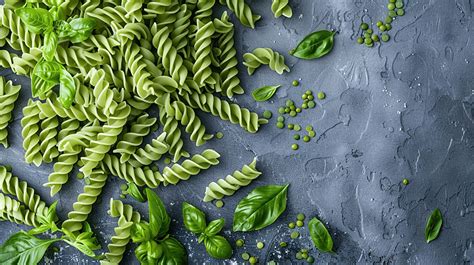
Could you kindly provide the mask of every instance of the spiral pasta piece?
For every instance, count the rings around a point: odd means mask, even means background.
[[[6,149],[8,146],[8,140],[7,138],[8,134],[8,130],[7,126],[12,119],[12,112],[14,108],[15,103],[18,98],[21,86],[14,86],[11,81],[6,82],[4,78],[0,76],[0,137],[0,142]]]
[[[58,142],[59,142],[67,136],[76,132],[80,129],[80,125],[81,125],[79,121],[75,119],[67,119],[61,123],[61,129],[58,133]]]
[[[0,165],[0,190],[5,194],[15,196],[19,202],[24,203],[28,209],[37,214],[44,215],[48,212],[48,208],[45,202],[41,200],[40,196],[36,193],[34,189],[28,186],[27,182],[18,180],[18,177],[13,176],[11,172],[8,171],[6,167]]]
[[[113,154],[114,153],[120,154],[120,162],[124,163],[128,161],[138,148],[143,142],[144,137],[150,133],[152,128],[156,122],[156,118],[150,118],[148,114],[146,113],[137,118],[136,122],[132,123],[131,127],[129,131],[123,135],[122,139],[117,143],[116,149],[113,150]]]
[[[36,64],[42,57],[42,53],[41,49],[37,48],[32,48],[28,53],[24,52],[21,56],[22,57],[15,56],[12,58],[13,62],[13,64],[11,67],[13,71],[17,74],[22,75],[29,76],[33,70]]]
[[[23,117],[21,121],[22,128],[23,143],[23,147],[25,151],[25,162],[29,163],[33,163],[37,166],[41,166],[42,160],[41,149],[39,144],[40,142],[40,138],[38,132],[40,128],[38,124],[40,120],[40,109],[38,108],[38,104],[30,99],[27,106],[23,110]]]
[[[194,108],[198,108],[205,112],[211,113],[212,115],[220,117],[223,120],[227,120],[235,124],[239,124],[243,128],[249,132],[253,133],[257,132],[261,124],[265,124],[269,122],[265,119],[262,119],[255,113],[245,108],[241,108],[239,105],[222,100],[210,93],[206,93],[200,94],[196,93],[192,93],[184,96],[190,106]]]
[[[91,17],[96,19],[101,22],[105,25],[109,25],[111,21],[113,21],[123,26],[124,25],[132,22],[132,18],[129,16],[127,16],[127,11],[124,7],[120,6],[113,7],[107,6],[109,7],[100,8],[96,8],[84,14],[86,18],[87,17]]]
[[[11,32],[10,37],[6,40],[12,49],[17,50],[28,53],[31,48],[39,48],[42,46],[41,37],[37,34],[35,34],[29,31],[24,24],[20,19],[14,12],[14,10],[2,5],[0,8],[0,18],[1,26],[7,28]]]
[[[118,103],[114,99],[114,93],[110,86],[109,82],[105,80],[106,75],[104,69],[98,69],[92,68],[88,73],[86,79],[94,87],[93,94],[95,98],[95,103],[97,107],[103,111],[106,116],[108,116],[113,113],[117,109]]]
[[[60,63],[67,66],[68,70],[75,70],[79,72],[85,76],[93,67],[101,64],[103,60],[102,56],[98,53],[93,53],[85,51],[81,47],[77,46],[73,46],[66,48],[60,45],[56,48],[55,59]]]
[[[21,205],[19,201],[13,199],[0,193],[0,220],[8,220],[8,221],[35,227],[40,226],[36,219],[36,214],[28,209]]]
[[[206,84],[214,84],[217,82],[212,77],[212,71],[210,68],[211,63],[210,55],[212,51],[212,35],[214,34],[215,30],[212,20],[205,24],[198,20],[197,23],[198,27],[195,38],[194,51],[195,49],[195,61],[193,67],[194,79],[198,84],[202,86]]]
[[[153,139],[151,143],[146,145],[144,148],[139,148],[136,152],[132,154],[132,158],[129,162],[135,167],[147,166],[156,161],[160,160],[164,154],[168,153],[169,149],[169,145],[165,142],[166,136],[166,132],[161,134],[155,139]]]
[[[207,202],[211,201],[215,199],[221,199],[225,196],[229,196],[233,195],[236,191],[242,187],[247,186],[254,180],[259,177],[262,173],[256,169],[257,158],[256,158],[248,165],[244,165],[241,171],[234,171],[233,175],[229,175],[224,179],[220,179],[216,182],[211,182],[206,188],[205,195],[203,201]]]
[[[219,56],[221,72],[220,73],[221,86],[222,94],[228,97],[228,98],[232,98],[235,94],[243,94],[244,90],[240,84],[240,80],[238,77],[239,72],[237,67],[238,63],[236,56],[236,51],[234,47],[234,28],[233,24],[229,21],[229,17],[225,11],[222,15],[221,19],[215,19],[214,23],[217,33],[221,34],[218,39],[218,46],[221,52]]]
[[[42,118],[57,116],[67,119],[75,119],[81,121],[89,121],[93,122],[96,119],[103,122],[107,121],[107,117],[102,113],[93,105],[86,107],[76,104],[67,109],[63,107],[57,96],[53,95],[46,99],[44,103],[38,102],[37,107],[39,111]]]
[[[57,129],[59,126],[59,122],[57,116],[53,116],[47,118],[41,122],[41,131],[39,135],[40,139],[40,148],[42,155],[43,161],[47,163],[51,163],[53,159],[57,157],[59,154],[58,150],[56,146],[57,142],[57,137],[58,133]]]
[[[138,40],[145,40],[150,41],[152,37],[150,30],[144,23],[128,23],[122,28],[118,30],[117,29],[116,35],[120,40],[122,44],[126,43],[127,41]]]
[[[173,160],[174,162],[178,161],[182,157],[189,157],[189,153],[183,149],[184,144],[181,138],[181,130],[179,127],[178,121],[173,117],[166,115],[166,111],[164,109],[160,109],[160,121],[163,126],[163,131],[167,133],[166,141],[169,146],[169,153],[174,156]]]
[[[132,19],[132,21],[136,21],[141,22],[143,18],[142,14],[142,10],[143,0],[127,0],[123,6],[124,8],[127,12],[126,17]]]
[[[213,12],[213,8],[215,4],[215,0],[198,0],[197,3],[194,18],[195,21],[200,21],[204,23],[208,23],[211,19],[211,17]]]
[[[73,205],[73,210],[68,213],[68,219],[62,223],[62,227],[73,233],[78,232],[82,229],[84,223],[87,219],[89,214],[91,213],[93,204],[97,201],[98,196],[100,195],[105,184],[107,179],[107,175],[100,169],[97,169],[92,171],[89,178],[91,184],[87,184],[84,188],[83,193],[79,194],[76,201]]]
[[[252,28],[252,29],[255,28],[255,22],[256,22],[262,17],[258,15],[254,15],[252,11],[248,5],[246,4],[244,0],[219,0],[220,4],[225,5],[232,11],[233,11],[237,18],[238,18],[242,25]]]
[[[284,71],[290,72],[289,66],[285,65],[285,60],[283,56],[277,52],[276,52],[269,48],[256,48],[252,53],[248,53],[244,54],[244,62],[243,64],[247,67],[249,75],[252,75],[258,67],[259,68],[262,64],[268,65],[272,71],[273,70],[279,74],[283,74]]]
[[[288,0],[273,0],[272,3],[271,9],[276,19],[283,15],[284,16],[288,18],[291,18],[293,14],[291,7],[288,2],[290,1]]]
[[[176,15],[176,20],[173,24],[173,29],[171,33],[171,38],[174,46],[178,52],[182,52],[188,44],[189,40],[188,41],[189,28],[190,24],[191,12],[186,4],[182,4],[179,11]]]
[[[15,58],[20,58],[15,53],[11,53],[6,50],[0,50],[0,66],[4,68],[11,68],[14,72],[18,74],[15,70],[14,68],[15,66],[14,62]]]
[[[185,160],[182,164],[175,164],[170,167],[165,167],[162,174],[164,179],[164,185],[166,186],[170,184],[175,185],[180,181],[187,180],[192,176],[199,174],[202,170],[206,170],[212,166],[219,164],[219,159],[220,155],[215,151],[211,149],[206,149],[200,154],[196,154],[190,159]]]
[[[129,162],[121,163],[118,157],[110,154],[106,154],[101,162],[101,168],[106,171],[115,176],[125,180],[128,182],[132,182],[139,186],[146,186],[152,188],[156,188],[164,180],[162,175],[159,171],[155,171],[148,167],[133,167]]]
[[[92,172],[92,171],[100,162],[104,157],[106,153],[110,151],[111,147],[114,145],[117,140],[118,136],[122,131],[127,121],[128,117],[130,113],[130,108],[125,102],[121,102],[114,113],[107,118],[107,123],[103,127],[103,132],[99,133],[96,140],[92,140],[90,145],[91,146],[85,149],[85,157],[81,157],[81,161],[85,164],[81,169],[85,176],[89,176]]]

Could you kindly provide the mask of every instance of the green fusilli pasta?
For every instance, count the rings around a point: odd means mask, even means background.
[[[198,0],[196,6],[197,7],[195,12],[194,19],[196,21],[200,21],[204,23],[209,23],[207,22],[211,21],[211,17],[213,12],[213,8],[215,4],[215,0]]]
[[[186,4],[182,4],[179,11],[176,15],[176,20],[173,24],[171,35],[172,42],[177,51],[181,53],[185,49],[189,42],[188,36],[189,32],[190,20],[191,16],[191,12]]]
[[[0,76],[0,137],[0,143],[6,148],[9,146],[7,136],[8,138],[8,130],[7,126],[12,119],[12,112],[14,108],[15,103],[18,98],[21,86],[14,86],[11,81],[6,82],[4,78]]]
[[[29,100],[27,106],[23,110],[23,117],[21,121],[22,128],[23,144],[23,148],[25,151],[25,162],[29,163],[33,163],[37,166],[41,166],[42,160],[41,149],[39,144],[40,142],[40,138],[38,132],[40,128],[38,124],[40,120],[40,110],[36,102]]]
[[[272,4],[271,9],[276,19],[283,15],[284,16],[288,18],[291,18],[293,14],[291,7],[288,2],[290,1],[288,0],[271,0],[273,1]]]
[[[241,171],[235,171],[232,175],[228,175],[225,179],[220,179],[216,182],[211,182],[206,188],[205,195],[203,201],[207,202],[211,201],[215,199],[221,199],[225,196],[231,196],[241,187],[249,185],[252,181],[259,177],[262,173],[257,170],[256,167],[257,160],[256,158],[248,165],[244,165]]]
[[[253,14],[252,10],[250,8],[245,2],[244,0],[219,0],[220,4],[225,5],[232,11],[233,11],[237,18],[238,18],[242,25],[252,28],[252,29],[255,28],[255,22],[257,22],[261,17],[261,16]]]
[[[212,20],[205,24],[198,20],[197,23],[198,26],[195,38],[194,51],[195,49],[195,61],[193,66],[194,80],[201,86],[208,84],[214,84],[217,82],[212,77],[212,71],[210,68],[211,62],[210,55],[212,51],[212,37],[215,31],[215,29]]]
[[[283,74],[284,71],[290,72],[289,66],[285,65],[285,60],[283,56],[277,52],[276,52],[269,48],[256,48],[252,53],[248,53],[244,54],[244,65],[247,67],[249,75],[252,75],[258,67],[259,68],[262,64],[267,65],[273,70],[279,74]]]
[[[163,131],[167,133],[166,140],[165,140],[170,147],[169,149],[169,153],[174,156],[173,162],[177,161],[182,157],[189,157],[189,153],[183,149],[184,144],[181,138],[181,130],[178,122],[174,117],[166,115],[166,111],[162,107],[160,110],[160,121],[163,125]]]
[[[95,100],[96,107],[102,110],[102,112],[107,116],[111,115],[117,109],[118,103],[114,99],[114,93],[109,83],[105,79],[105,72],[102,68],[98,70],[94,68],[89,71],[86,79],[93,87],[94,85],[93,93]]]
[[[35,227],[40,226],[36,219],[36,214],[28,209],[27,209],[16,200],[4,195],[5,194],[0,193],[0,220],[8,220],[8,221]]]
[[[42,118],[57,116],[66,119],[75,119],[81,121],[88,121],[92,122],[97,119],[102,122],[107,121],[107,117],[93,105],[86,107],[76,104],[67,109],[63,107],[57,96],[53,95],[46,99],[44,103],[37,102],[37,107],[40,111],[40,114]]]
[[[47,163],[51,163],[59,154],[57,147],[56,148],[59,123],[57,116],[47,117],[47,118],[41,122],[41,131],[39,135],[40,139],[40,148],[42,155],[42,160]]]
[[[132,157],[129,162],[135,167],[147,166],[156,161],[160,160],[164,154],[168,153],[169,149],[169,145],[165,142],[166,136],[166,132],[161,134],[155,139],[153,139],[151,143],[146,145],[144,148],[139,148],[136,152],[132,154]]]

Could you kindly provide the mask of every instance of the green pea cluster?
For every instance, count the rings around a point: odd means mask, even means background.
[[[314,263],[315,259],[311,256],[309,256],[308,249],[302,248],[296,253],[295,258],[298,260],[306,260],[307,263]],[[305,215],[301,213],[299,214],[298,214],[295,222],[291,222],[287,225],[290,229],[294,229],[298,227],[303,227],[304,225]],[[298,239],[300,237],[300,233],[298,231],[294,231],[290,233],[290,238],[294,240],[294,239]],[[280,247],[286,247],[288,244],[285,242],[280,242]]]
[[[368,47],[373,47],[375,43],[382,41],[383,42],[387,42],[390,40],[390,36],[388,33],[392,28],[392,23],[396,17],[405,15],[405,13],[403,0],[388,0],[387,10],[388,8],[388,14],[384,21],[379,20],[376,24],[378,30],[378,34],[373,31],[366,22],[361,23],[360,27],[362,31],[361,36],[357,38],[357,43],[364,44]]]

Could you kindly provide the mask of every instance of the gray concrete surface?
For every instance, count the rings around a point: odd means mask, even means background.
[[[370,49],[355,43],[361,18],[374,22],[385,17],[387,1],[349,0],[293,0],[294,15],[292,19],[273,19],[269,1],[250,1],[255,12],[264,15],[254,31],[236,24],[239,56],[257,47],[270,47],[284,54],[292,72],[281,77],[263,66],[252,78],[247,76],[243,67],[241,77],[248,93],[236,98],[237,102],[260,112],[268,109],[274,111],[289,98],[298,101],[304,89],[325,90],[328,98],[312,110],[299,115],[295,122],[314,125],[318,138],[304,145],[297,152],[291,151],[292,132],[275,128],[275,118],[256,135],[247,134],[238,127],[203,114],[206,126],[212,131],[222,131],[226,136],[221,140],[213,140],[204,148],[213,148],[222,154],[221,165],[176,186],[157,189],[173,218],[172,231],[186,246],[191,264],[218,264],[207,256],[202,245],[198,245],[194,236],[184,230],[180,214],[180,202],[188,201],[203,209],[210,218],[225,217],[225,235],[232,240],[243,238],[247,243],[246,248],[236,249],[232,262],[242,263],[240,256],[244,250],[257,255],[262,263],[272,259],[284,264],[295,263],[294,254],[302,247],[309,247],[318,264],[467,264],[474,260],[474,217],[474,123],[474,23],[473,19],[474,3],[469,0],[407,0],[406,15],[393,23],[392,39],[389,43]],[[73,177],[57,197],[50,198],[48,189],[42,187],[52,169],[52,164],[39,167],[24,164],[20,123],[21,111],[29,96],[29,80],[12,75],[3,69],[0,74],[24,86],[19,104],[15,110],[15,120],[10,128],[12,149],[0,149],[0,164],[13,164],[15,174],[31,183],[49,203],[59,198],[59,216],[64,219],[84,184]],[[275,224],[259,232],[245,233],[230,233],[233,211],[238,201],[254,188],[261,185],[290,183],[288,209]],[[253,156],[259,156],[259,168],[264,172],[263,176],[225,201],[225,207],[219,210],[211,204],[200,202],[207,184],[232,172],[252,160]],[[312,247],[306,231],[302,230],[302,238],[291,243],[287,250],[281,250],[277,245],[282,240],[290,242],[287,223],[295,219],[298,212],[324,220],[335,241],[336,255],[321,254]],[[297,60],[287,55],[287,51],[294,47],[297,41],[312,31],[327,28],[337,30],[336,44],[332,54],[319,60],[309,61]],[[118,198],[121,181],[111,177],[101,198],[89,220],[105,248],[117,221],[106,215],[109,197]],[[59,245],[60,253],[47,253],[44,264],[97,264],[66,245]],[[427,216],[437,207],[441,209],[445,223],[439,238],[430,244],[424,242],[424,228]],[[284,85],[271,102],[255,103],[248,94],[254,88],[274,84]],[[3,222],[1,226],[0,243],[9,235],[25,227]],[[125,264],[136,264],[133,251],[128,250]],[[127,200],[132,204],[146,214],[146,205]],[[267,243],[263,251],[255,249],[257,240]],[[301,87],[290,86],[292,80],[301,78]],[[408,186],[400,184],[404,176],[411,180]]]

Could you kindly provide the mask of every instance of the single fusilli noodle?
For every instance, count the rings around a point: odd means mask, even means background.
[[[7,138],[8,134],[8,130],[7,126],[12,119],[12,112],[14,108],[15,103],[18,98],[21,86],[14,86],[11,81],[6,82],[4,78],[0,76],[0,142],[6,149],[8,146],[8,140]]]
[[[277,18],[283,15],[284,16],[288,18],[291,18],[293,14],[291,7],[288,2],[290,1],[288,0],[271,0],[273,1],[272,4],[271,9],[274,14],[275,18]]]
[[[245,2],[244,0],[219,0],[220,4],[225,5],[232,11],[233,11],[236,16],[242,24],[243,25],[251,28],[255,28],[255,22],[259,20],[261,16],[253,14],[252,10],[250,8]]]
[[[195,48],[195,61],[193,67],[194,79],[198,84],[202,86],[205,84],[214,84],[217,82],[212,77],[212,71],[210,68],[211,62],[210,55],[212,51],[212,35],[214,34],[215,30],[212,20],[205,24],[205,23],[198,20],[197,22],[198,27],[195,39],[194,50]]]
[[[164,154],[168,153],[169,149],[169,145],[165,142],[166,136],[166,132],[161,134],[155,139],[153,139],[151,143],[144,146],[144,148],[139,148],[136,152],[132,154],[132,157],[129,162],[135,167],[147,166],[156,161],[160,160]]]
[[[35,213],[21,205],[19,201],[13,199],[0,193],[0,220],[8,220],[8,221],[35,227],[39,226],[36,215]]]
[[[249,76],[253,74],[257,68],[259,68],[262,64],[267,65],[273,70],[279,74],[283,74],[284,71],[290,72],[289,67],[285,64],[285,60],[283,56],[277,52],[276,52],[269,48],[256,48],[252,53],[248,53],[244,54],[244,65],[247,67]]]
[[[40,142],[40,138],[38,134],[40,127],[39,128],[40,116],[40,110],[37,104],[37,102],[30,99],[27,106],[23,110],[23,117],[21,121],[22,128],[23,144],[23,148],[25,151],[25,162],[29,163],[33,163],[37,166],[41,165],[42,161],[41,149],[39,144]]]

